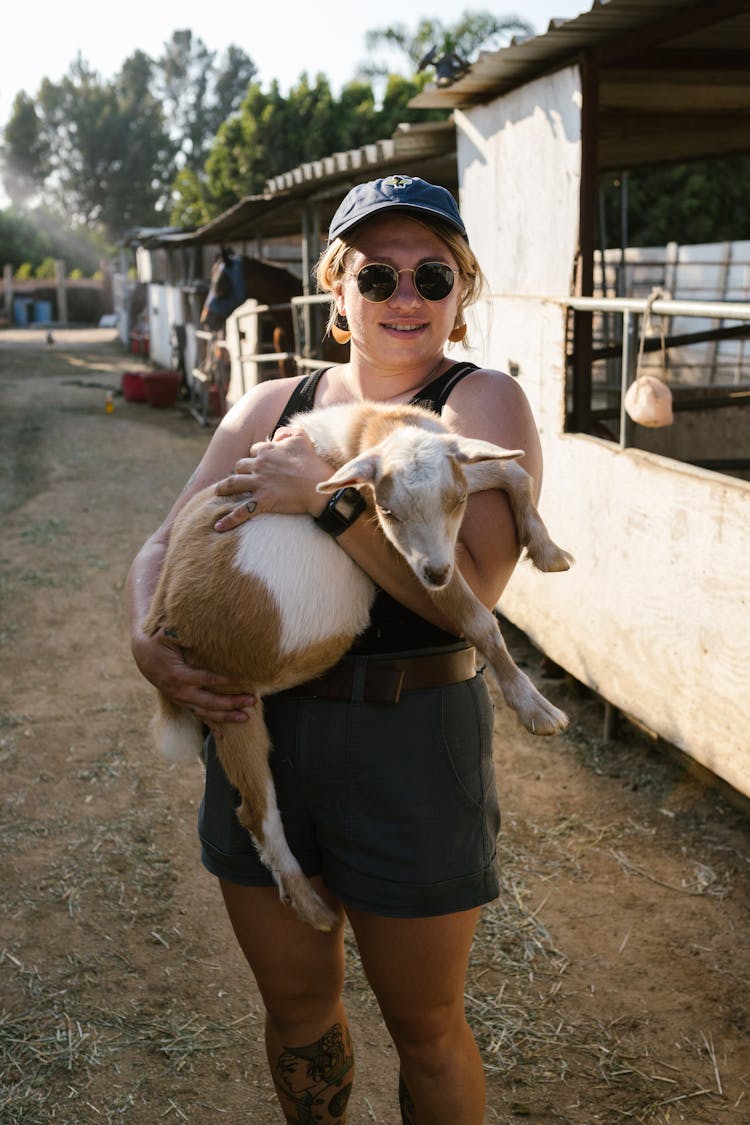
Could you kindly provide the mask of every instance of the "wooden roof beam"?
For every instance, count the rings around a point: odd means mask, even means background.
[[[673,10],[651,23],[639,26],[617,36],[594,49],[595,58],[599,66],[603,68],[631,57],[638,58],[646,51],[717,24],[736,15],[747,13],[747,0],[702,0],[697,4],[687,9]]]

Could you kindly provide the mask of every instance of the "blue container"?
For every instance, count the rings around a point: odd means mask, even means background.
[[[14,324],[18,326],[26,326],[29,322],[29,318],[33,305],[33,300],[26,297],[15,297],[13,301],[13,316]]]
[[[52,305],[51,301],[45,300],[37,300],[34,302],[33,315],[33,319],[35,323],[49,324],[52,320]]]

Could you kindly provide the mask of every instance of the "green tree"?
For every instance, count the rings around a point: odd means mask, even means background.
[[[158,221],[175,171],[174,148],[166,132],[161,105],[151,90],[154,63],[142,52],[136,52],[126,61],[114,82],[103,82],[79,55],[66,76],[56,84],[45,78],[41,84],[34,106],[36,127],[35,159],[29,158],[24,173],[27,182],[40,185],[42,197],[51,207],[68,216],[69,221],[101,226],[114,240],[133,225]],[[5,134],[5,171],[18,168],[23,156],[22,146],[33,131],[29,107],[19,100]]]
[[[34,269],[34,277],[38,279],[54,279],[55,275],[55,260],[51,257],[47,257]]]
[[[29,262],[33,272],[45,258],[65,260],[67,269],[80,269],[84,275],[90,276],[97,267],[100,261],[110,255],[111,248],[99,232],[85,225],[71,225],[64,216],[47,208],[23,209],[12,207],[0,212],[0,262],[11,265],[15,270],[24,262]]]
[[[163,91],[173,137],[180,152],[180,162],[195,170],[203,167],[211,143],[220,126],[238,107],[257,68],[248,55],[237,46],[231,45],[221,57],[209,50],[203,41],[188,29],[176,30],[165,46],[164,53],[159,61],[159,88]]]
[[[6,192],[13,203],[21,205],[40,191],[50,170],[50,142],[44,131],[34,100],[21,90],[15,97],[10,118],[4,132],[3,159],[3,181]]]
[[[431,66],[440,58],[453,55],[466,62],[474,61],[480,49],[491,50],[499,49],[510,36],[531,34],[534,30],[528,22],[515,15],[498,16],[488,11],[467,11],[454,23],[447,26],[437,19],[422,18],[412,32],[403,23],[370,31],[365,35],[368,52],[383,48],[406,56],[412,71],[416,71],[433,50]],[[386,63],[375,60],[364,65],[361,72],[372,77],[383,76],[391,70]]]
[[[19,93],[5,131],[2,152],[2,178],[12,202],[27,207],[39,200],[56,213],[67,216],[66,225],[84,224],[101,227],[113,241],[134,226],[164,225],[176,174],[188,167],[201,174],[206,156],[220,124],[237,109],[256,67],[242,49],[232,45],[219,57],[188,31],[174,33],[158,63],[139,50],[129,57],[113,80],[104,82],[80,55],[59,83],[44,79],[34,99]],[[193,188],[188,210],[198,214],[203,188],[202,183],[180,178],[180,189]]]
[[[175,182],[171,221],[177,225],[196,225],[218,215],[244,196],[263,192],[267,179],[305,162],[316,160],[335,152],[356,148],[391,135],[399,123],[445,116],[445,112],[411,110],[408,104],[426,81],[422,76],[411,80],[399,75],[390,75],[379,107],[371,83],[358,78],[344,86],[338,98],[333,95],[327,78],[319,73],[313,81],[304,73],[285,98],[274,81],[266,92],[257,82],[251,84],[238,112],[229,117],[220,128],[207,160],[204,175],[181,173]]]
[[[172,185],[171,196],[170,223],[175,226],[194,228],[201,226],[214,216],[215,210],[209,195],[205,176],[188,167],[180,169]]]
[[[750,188],[750,156],[742,155],[680,164],[644,167],[632,170],[627,177],[627,224],[626,241],[629,246],[664,246],[670,241],[687,244],[750,238],[750,216],[747,205]],[[623,177],[606,177],[601,184],[605,229],[602,233],[608,246],[622,245],[621,216]]]
[[[274,80],[266,93],[257,82],[251,84],[238,113],[227,120],[220,128],[206,164],[207,191],[214,214],[229,207],[242,196],[262,191],[268,178],[305,161],[315,159],[347,146],[348,132],[338,113],[339,105],[333,98],[328,81],[323,75],[318,75],[313,84],[304,73],[285,98]],[[358,91],[351,91],[345,103],[350,115],[356,117],[358,108],[372,102],[372,94],[360,86]]]

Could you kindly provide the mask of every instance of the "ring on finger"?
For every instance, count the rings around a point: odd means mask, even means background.
[[[247,511],[249,515],[253,515],[257,507],[257,502],[254,498],[250,498],[245,502],[244,506]]]

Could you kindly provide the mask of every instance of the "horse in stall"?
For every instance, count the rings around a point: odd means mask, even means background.
[[[254,299],[260,304],[270,306],[266,315],[273,325],[273,351],[278,352],[294,351],[293,315],[290,306],[291,298],[302,294],[302,283],[287,270],[260,259],[235,255],[223,248],[211,268],[210,287],[201,312],[200,325],[211,332],[220,332],[231,313],[247,299]],[[290,360],[280,360],[278,370],[280,376],[294,374],[294,363]]]
[[[260,259],[235,255],[223,248],[212,267],[209,291],[204,303],[201,315],[201,326],[213,332],[222,329],[227,318],[245,300],[251,298],[270,307],[267,314],[273,325],[273,351],[277,353],[294,351],[293,314],[290,305],[292,297],[302,295],[303,289],[300,280],[287,270]],[[324,360],[343,363],[348,357],[348,346],[342,347],[327,336],[321,345],[321,355]],[[277,376],[294,375],[295,367],[293,360],[279,360]]]

